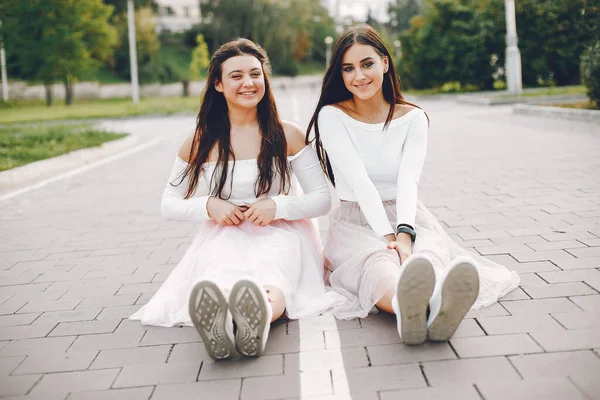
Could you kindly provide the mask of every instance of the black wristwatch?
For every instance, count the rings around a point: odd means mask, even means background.
[[[410,235],[412,244],[414,244],[416,239],[416,233],[414,229],[411,225],[407,224],[399,224],[396,229],[396,236],[400,233],[405,233]]]

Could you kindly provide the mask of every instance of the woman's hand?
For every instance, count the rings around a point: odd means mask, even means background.
[[[206,209],[207,207],[208,216],[216,222],[224,226],[226,225],[231,226],[240,224],[245,219],[243,209],[225,200],[210,196],[212,197],[208,198]]]
[[[244,217],[249,221],[255,225],[260,226],[265,226],[270,224],[274,220],[276,212],[277,207],[275,201],[270,198],[262,198],[251,204],[248,207],[244,212]]]
[[[397,237],[389,241],[387,248],[396,250],[400,258],[401,265],[407,259],[412,253],[412,241],[410,235],[403,233],[399,233]],[[389,236],[393,237],[395,235],[386,235],[386,240]]]

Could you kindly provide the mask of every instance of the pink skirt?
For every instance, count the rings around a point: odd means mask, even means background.
[[[192,288],[199,280],[209,279],[216,283],[221,289],[227,291],[239,280],[245,278],[253,279],[260,285],[270,285],[279,288],[285,295],[287,317],[294,319],[320,314],[345,301],[340,295],[325,287],[323,276],[323,263],[322,252],[313,225],[306,220],[298,221],[277,220],[264,227],[256,226],[246,221],[237,226],[221,226],[212,221],[202,222],[198,232],[186,253],[150,301],[129,318],[139,320],[144,324],[169,327],[176,325],[192,325],[188,310],[188,298]]]
[[[388,249],[385,239],[377,236],[370,227],[358,204],[354,202],[342,202],[340,206],[331,212],[329,222],[329,232],[325,248],[326,263],[329,270],[327,274],[330,285],[337,292],[344,296],[346,302],[332,310],[335,317],[342,319],[348,319],[367,316],[368,312],[376,312],[375,304],[382,298],[389,286],[389,282],[395,282],[400,272],[400,262],[396,251]],[[517,273],[481,256],[473,254],[462,248],[447,235],[440,224],[420,200],[417,205],[416,218],[416,226],[417,238],[412,252],[423,254],[431,260],[436,274],[436,285],[442,281],[452,260],[459,256],[468,256],[473,260],[480,276],[480,292],[473,308],[491,305],[518,286],[520,279]],[[396,225],[396,215],[395,200],[382,202],[392,227]]]

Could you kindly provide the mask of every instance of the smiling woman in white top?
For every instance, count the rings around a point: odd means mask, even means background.
[[[471,254],[451,240],[434,217],[418,199],[418,182],[425,159],[429,119],[423,110],[403,98],[390,54],[375,30],[364,24],[348,28],[337,41],[324,79],[320,98],[308,128],[306,138],[307,143],[314,140],[322,167],[334,185],[342,204],[330,214],[330,224],[325,254],[330,272],[329,279],[332,288],[346,298],[345,302],[334,310],[334,316],[344,319],[362,317],[377,309],[397,314],[398,331],[405,343],[413,345],[422,343],[428,338],[433,341],[445,341],[451,338],[469,308],[492,305],[499,298],[518,286],[519,275],[489,260]]]
[[[196,133],[187,139],[180,149],[162,198],[162,213],[172,220],[199,221],[199,230],[187,252],[151,300],[130,318],[152,325],[167,326],[193,324],[201,335],[208,354],[218,360],[236,355],[257,356],[263,352],[271,323],[285,313],[292,319],[319,314],[344,301],[342,296],[324,287],[322,250],[312,224],[307,220],[327,213],[331,206],[330,191],[314,148],[304,144],[304,133],[294,124],[280,121],[269,83],[269,62],[263,49],[246,39],[239,39],[222,45],[212,56],[197,122]],[[293,196],[290,191],[292,173],[296,176],[305,194]]]

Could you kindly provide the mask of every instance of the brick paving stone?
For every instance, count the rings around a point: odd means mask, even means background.
[[[203,343],[196,342],[192,343],[185,343],[175,344],[172,349],[168,358],[168,362],[202,361],[211,359],[207,352]]]
[[[29,325],[41,315],[40,313],[33,313],[29,314],[22,314],[4,315],[0,316],[0,327],[5,327],[23,325]]]
[[[501,335],[521,333],[526,333],[542,331],[563,331],[564,329],[558,322],[549,315],[543,314],[528,314],[526,315],[507,316],[497,317],[481,317],[477,319],[488,335]]]
[[[406,400],[481,400],[481,398],[473,385],[465,384],[460,385],[446,386],[442,388],[433,387],[422,389],[395,391],[384,391],[380,392],[380,400],[395,400],[399,399]]]
[[[486,357],[502,355],[521,354],[543,352],[543,349],[539,346],[526,334],[512,334],[510,335],[497,335],[466,338],[452,338],[450,342],[460,358]]]
[[[585,400],[588,398],[580,391],[567,379],[559,380],[528,380],[517,382],[487,382],[476,385],[486,400],[502,400],[506,399],[517,400],[544,399],[553,400],[571,399],[576,400]]]
[[[546,284],[549,282],[544,281],[538,274],[534,273],[519,273],[521,280],[520,284],[521,288],[528,285],[539,285]]]
[[[37,385],[33,389],[31,393],[35,395],[45,394],[62,393],[95,390],[102,390],[109,389],[111,385],[114,381],[119,371],[118,369],[106,369],[108,370],[90,371],[83,371],[49,374],[45,374]]]
[[[41,379],[41,375],[29,375],[27,376],[18,376],[0,377],[0,397],[24,395]]]
[[[6,357],[0,358],[0,377],[7,376],[11,374],[25,359],[25,356],[17,356],[13,357]]]
[[[202,367],[197,381],[205,381],[225,379],[243,378],[276,375],[282,375],[284,371],[284,359],[283,355],[268,355],[255,358],[243,358],[236,360],[227,360],[216,362],[206,361],[202,363]]]
[[[600,295],[591,295],[587,296],[574,296],[569,299],[582,309],[588,311],[600,310]]]
[[[0,351],[0,357],[30,355],[46,355],[63,353],[74,341],[76,337],[59,337],[55,338],[40,338],[16,340],[11,341],[4,346]]]
[[[495,303],[488,307],[483,307],[475,310],[471,310],[466,314],[465,318],[474,318],[486,316],[500,316],[509,315],[508,311],[499,303]]]
[[[591,257],[587,258],[581,258],[558,260],[555,261],[556,265],[563,270],[582,269],[586,269],[591,268],[593,269],[600,268],[600,257]]]
[[[448,343],[435,343],[427,342],[420,346],[410,346],[403,344],[381,345],[369,345],[367,347],[370,363],[374,366],[400,364],[406,364],[426,361],[449,360],[453,360],[457,358],[455,354],[450,347]]]
[[[42,338],[48,335],[55,327],[57,323],[51,322],[34,322],[29,325],[20,325],[16,326],[0,327],[0,340],[22,339],[29,338]]]
[[[559,260],[568,260],[576,258],[571,254],[564,250],[546,250],[548,251],[527,252],[515,253],[511,253],[512,256],[520,262],[546,261],[550,261],[555,262]]]
[[[513,381],[521,379],[518,373],[505,357],[493,357],[491,358],[482,358],[427,362],[423,363],[423,369],[428,382],[432,386],[443,386],[460,383],[477,383],[491,381]]]
[[[599,293],[583,282],[567,282],[565,283],[556,283],[545,285],[529,285],[523,289],[532,299],[548,298],[552,298],[572,296],[594,294]]]
[[[179,328],[165,328],[153,330],[149,330],[144,336],[144,337],[140,343],[141,346],[145,346],[180,343],[201,341],[201,338],[195,328],[191,327],[183,327]]]
[[[164,345],[162,346],[134,347],[134,348],[123,349],[101,350],[90,367],[90,369],[99,369],[114,368],[137,364],[166,362],[168,356],[172,346]]]
[[[88,351],[112,349],[121,349],[134,347],[138,346],[144,334],[143,332],[133,332],[129,333],[121,333],[99,334],[95,334],[79,336],[77,338],[69,350],[74,352],[83,351]]]
[[[579,329],[600,328],[600,310],[596,311],[590,311],[567,313],[557,313],[552,315],[555,319],[568,329]]]
[[[499,299],[501,301],[522,300],[528,300],[532,298],[526,293],[525,293],[521,287],[518,287]]]
[[[390,329],[364,329],[346,330],[337,332],[325,331],[325,339],[327,348],[351,347],[362,346],[366,343],[374,345],[392,344],[401,343],[396,327],[390,327]]]
[[[600,346],[600,329],[596,328],[594,329],[568,330],[561,332],[540,332],[530,333],[534,340],[541,345],[546,351],[553,351],[551,352],[570,350],[591,349]]]
[[[47,301],[35,301],[29,302],[22,308],[17,312],[22,313],[40,312],[49,311],[61,311],[72,310],[79,305],[82,299],[78,297],[78,299],[61,300]]]
[[[311,370],[295,376],[291,375],[286,375],[262,377],[257,377],[244,379],[241,391],[241,400],[257,399],[258,398],[266,400],[292,397],[299,393],[306,397],[333,394],[332,389],[331,378],[327,371],[319,370]]]
[[[547,314],[551,313],[579,311],[579,308],[572,302],[565,298],[551,298],[547,299],[523,300],[502,302],[502,305],[513,315]]]
[[[463,319],[460,323],[458,327],[453,336],[454,338],[469,337],[484,336],[485,333],[478,324],[475,319],[469,318],[467,319]]]
[[[77,309],[95,308],[102,307],[127,306],[134,305],[140,294],[136,294],[132,294],[109,296],[88,297],[84,299],[77,307]]]
[[[570,241],[558,241],[542,243],[534,243],[527,245],[536,251],[540,251],[560,249],[570,249],[586,247],[584,243],[578,241],[572,240]]]
[[[578,258],[581,258],[600,257],[600,247],[587,247],[585,248],[578,248],[568,249],[568,252],[574,256]]]
[[[235,380],[223,380],[203,382],[178,384],[170,384],[157,386],[152,396],[152,400],[195,400],[199,399],[201,394],[205,394],[210,393],[212,398],[221,400],[239,400],[242,382],[241,378]]]
[[[13,375],[38,374],[42,374],[60,372],[68,372],[86,370],[90,365],[98,353],[94,351],[92,352],[65,353],[40,356],[36,355],[29,355],[25,361],[13,372]]]
[[[120,324],[121,320],[116,320],[91,321],[71,322],[60,322],[49,334],[50,337],[57,336],[64,336],[83,335],[105,333],[113,333],[119,324]]]
[[[74,310],[70,311],[55,311],[45,312],[39,317],[37,321],[42,322],[53,322],[57,323],[62,322],[69,322],[90,321],[94,320],[98,316],[102,309],[97,309]]]
[[[117,388],[147,386],[161,384],[195,382],[201,367],[201,361],[195,362],[168,363],[148,363],[124,366],[112,387]]]
[[[116,389],[103,391],[89,391],[69,394],[68,400],[145,400],[149,399],[155,387],[141,387],[139,388]]]

